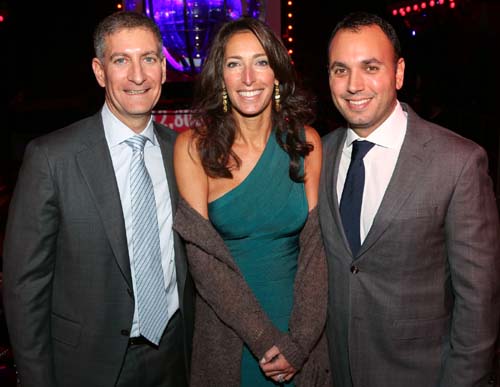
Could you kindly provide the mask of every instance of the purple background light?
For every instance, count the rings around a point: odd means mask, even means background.
[[[239,0],[150,0],[144,2],[142,9],[145,14],[154,19],[160,28],[166,52],[166,57],[170,66],[177,71],[192,75],[200,72],[213,34],[218,25],[224,21],[236,19],[244,15],[248,15],[257,18],[261,16],[261,6],[263,0],[246,1],[247,9],[243,10],[243,2]],[[126,10],[138,10],[138,0],[126,0],[124,4]]]

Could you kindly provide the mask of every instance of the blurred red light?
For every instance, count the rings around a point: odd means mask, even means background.
[[[392,12],[392,15],[395,16],[399,13],[398,12],[395,8]]]
[[[405,10],[407,12],[411,12],[411,7],[409,6],[407,6]]]
[[[5,21],[5,17],[2,15],[0,15],[0,23]]]
[[[424,9],[427,7],[427,4],[424,2],[421,3],[421,8]]]
[[[450,8],[454,9],[456,5],[454,2],[450,2]]]
[[[419,7],[418,4],[414,4],[413,7],[413,11],[418,11]]]
[[[432,0],[429,2],[430,7],[434,7],[435,3],[435,2],[436,1]]]

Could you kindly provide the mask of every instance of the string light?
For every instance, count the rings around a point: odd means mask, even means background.
[[[398,15],[403,17],[413,12],[419,12],[425,10],[429,7],[434,7],[440,5],[444,5],[447,1],[450,9],[456,8],[456,0],[433,0],[423,1],[419,0],[421,1],[405,5],[400,3],[399,8],[391,8],[391,14],[396,17]]]
[[[287,24],[286,29],[282,37],[286,44],[288,51],[288,53],[291,57],[293,53],[294,52],[293,47],[294,38],[292,34],[294,27],[294,16],[292,10],[293,12],[293,1],[291,0],[287,0],[286,5],[285,13],[287,16]]]
[[[2,0],[0,0],[0,28],[2,28],[6,25],[9,20],[9,11],[8,9],[3,7],[5,4],[6,6],[5,2],[2,2]]]
[[[122,10],[123,6],[122,3],[118,3],[117,2],[116,7],[118,10]]]

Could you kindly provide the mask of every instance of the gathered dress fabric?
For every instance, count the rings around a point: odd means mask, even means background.
[[[331,380],[324,330],[326,317],[327,291],[326,261],[320,233],[317,210],[309,211],[303,183],[293,182],[288,175],[289,157],[278,144],[273,132],[257,164],[243,182],[227,193],[209,204],[209,220],[205,219],[181,199],[173,226],[186,241],[189,265],[198,291],[196,310],[191,379],[191,386],[229,386],[256,387],[277,385],[265,376],[259,366],[259,359],[275,344],[299,373],[287,386],[330,386]]]

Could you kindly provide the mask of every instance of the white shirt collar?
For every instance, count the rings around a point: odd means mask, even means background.
[[[362,139],[369,141],[375,144],[386,148],[399,149],[403,141],[406,130],[407,122],[407,113],[402,108],[401,104],[397,101],[396,107],[387,119],[367,137]],[[356,140],[362,138],[356,134],[350,127],[347,132],[347,135],[344,147],[347,148]]]
[[[105,135],[108,145],[111,148],[120,144],[137,134],[117,118],[111,111],[105,102],[101,112]],[[148,138],[152,145],[159,146],[154,132],[153,118],[151,117],[145,129],[140,134]],[[150,146],[148,141],[145,146]]]

